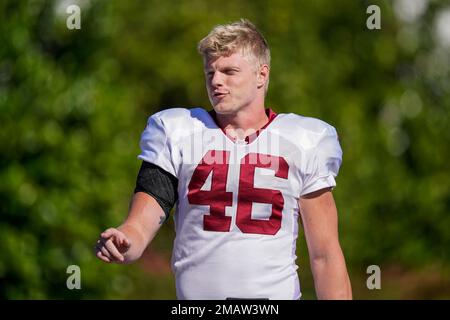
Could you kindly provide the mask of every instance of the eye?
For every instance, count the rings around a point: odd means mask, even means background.
[[[227,69],[226,71],[225,69],[225,74],[230,75],[235,75],[237,72],[237,70],[233,69]]]

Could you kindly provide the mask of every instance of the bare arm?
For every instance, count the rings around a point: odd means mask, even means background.
[[[133,197],[130,207],[127,219],[117,228],[110,228],[104,231],[97,243],[95,250],[96,256],[100,259],[106,262],[127,263],[133,262],[140,258],[145,249],[154,237],[165,219],[165,213],[153,197],[143,192],[137,192]]]
[[[307,243],[314,280],[317,298],[320,299],[352,299],[352,292],[349,278],[343,253],[340,246],[338,236],[338,224],[337,211],[333,196],[329,188],[327,188],[309,194],[299,199],[299,205],[306,239]]]

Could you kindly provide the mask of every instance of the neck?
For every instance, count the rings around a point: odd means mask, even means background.
[[[244,108],[236,113],[232,114],[220,114],[216,113],[216,118],[219,125],[229,136],[235,137],[239,139],[243,139],[247,136],[252,134],[264,126],[268,121],[268,117],[266,114],[265,109],[263,104],[253,108]]]

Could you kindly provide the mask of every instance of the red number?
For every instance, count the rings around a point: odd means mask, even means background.
[[[230,231],[231,217],[225,215],[225,206],[232,206],[232,192],[226,192],[227,176],[229,155],[229,151],[224,151],[210,150],[203,158],[195,170],[188,187],[188,199],[191,204],[210,205],[210,215],[204,215],[203,225],[205,230],[210,231]],[[203,186],[211,171],[212,173],[211,187],[210,191],[199,190]]]
[[[268,155],[249,153],[241,160],[238,199],[238,204],[236,218],[236,224],[241,231],[245,233],[249,233],[275,235],[281,227],[282,211],[284,204],[284,198],[279,190],[256,188],[254,186],[254,176],[256,167],[265,168],[276,168],[275,173],[276,177],[287,179],[288,175],[288,165],[284,158]],[[272,212],[269,220],[260,220],[251,218],[252,202],[272,204]],[[256,158],[256,164],[255,161],[249,161]]]
[[[241,159],[237,209],[236,218],[236,224],[242,232],[249,233],[275,235],[281,227],[282,211],[284,204],[284,198],[279,190],[258,188],[254,187],[255,168],[273,168],[276,177],[287,179],[289,166],[283,157],[251,153]],[[203,230],[229,232],[231,223],[231,217],[225,215],[225,206],[232,206],[232,192],[226,192],[229,151],[212,150],[207,152],[195,169],[188,187],[188,199],[191,204],[210,205],[210,214],[204,214]],[[252,219],[251,214],[253,202],[272,204],[272,211],[269,220]],[[200,190],[205,183],[212,170],[211,191]]]

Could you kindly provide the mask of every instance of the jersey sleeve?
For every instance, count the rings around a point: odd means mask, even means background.
[[[156,113],[148,119],[147,125],[141,136],[140,144],[141,152],[138,157],[138,159],[154,164],[176,177],[177,177],[176,163],[175,165],[173,156],[174,150],[163,123]]]
[[[303,185],[301,196],[321,189],[330,187],[332,188],[336,186],[336,182],[335,179],[338,174],[340,166],[342,162],[342,150],[340,146],[337,133],[334,127],[328,126],[318,141],[317,145],[309,150],[304,163],[305,165],[302,171]]]

